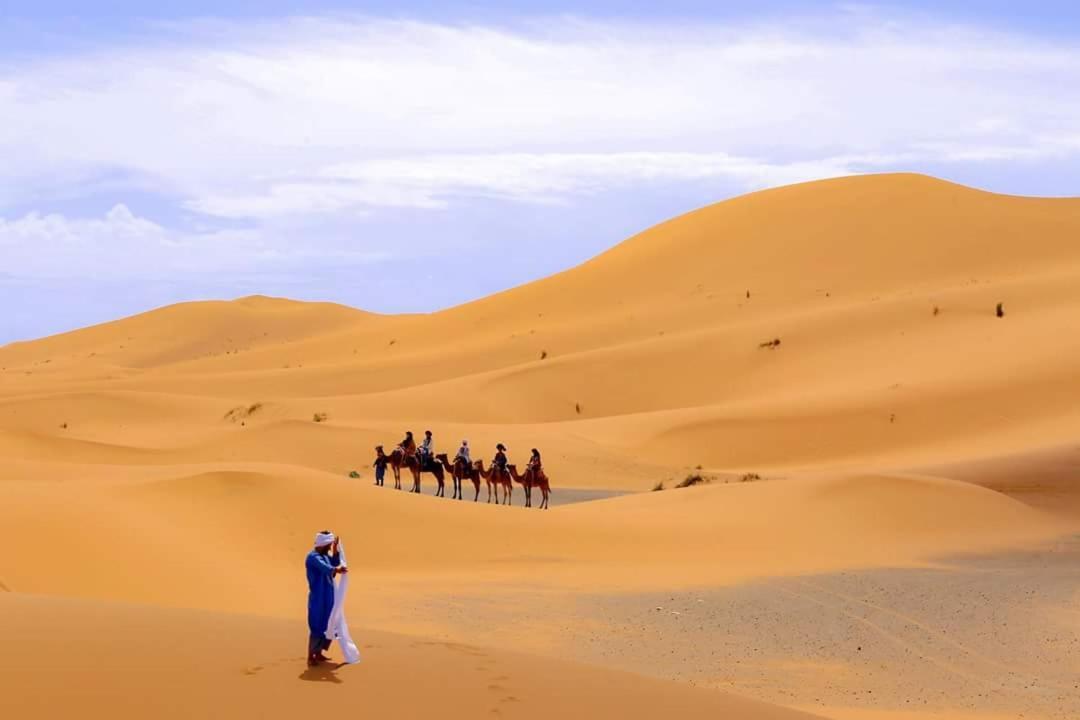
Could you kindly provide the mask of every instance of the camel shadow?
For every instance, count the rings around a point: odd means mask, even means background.
[[[335,672],[347,663],[325,663],[307,668],[297,678],[301,680],[311,682],[326,682],[334,684],[340,684],[344,682]]]

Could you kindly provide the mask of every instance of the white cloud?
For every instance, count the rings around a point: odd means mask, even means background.
[[[181,199],[187,208],[222,217],[261,219],[369,211],[381,207],[442,208],[462,195],[548,202],[637,183],[729,178],[750,187],[888,166],[884,163],[1068,156],[1080,127],[1080,98],[1061,89],[1080,85],[1080,50],[1018,35],[901,21],[864,12],[840,15],[798,31],[764,25],[716,26],[600,24],[561,20],[514,29],[369,20],[284,20],[248,27],[231,25],[195,26],[169,40],[14,66],[0,73],[0,202],[41,201],[50,181],[86,177],[101,168],[118,169]]]
[[[337,165],[321,170],[313,181],[276,183],[262,194],[225,196],[198,199],[189,205],[194,210],[223,217],[242,218],[340,211],[350,208],[375,206],[438,209],[447,207],[455,196],[498,198],[527,202],[557,203],[571,197],[627,188],[642,184],[732,178],[749,188],[852,173],[855,164],[846,159],[775,164],[728,156],[723,153],[614,152],[610,153],[525,153],[430,155]]]
[[[70,218],[63,215],[31,213],[14,220],[0,219],[0,254],[7,268],[24,278],[43,280],[69,278],[103,280],[133,276],[142,278],[169,277],[191,273],[251,272],[316,259],[323,260],[338,258],[360,263],[380,259],[382,255],[351,250],[346,247],[314,247],[295,242],[286,242],[253,230],[217,230],[197,232],[176,232],[134,214],[124,204],[117,204],[101,218]]]

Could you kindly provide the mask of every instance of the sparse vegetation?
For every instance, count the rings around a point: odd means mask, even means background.
[[[389,341],[389,345],[392,346],[396,344],[397,340],[396,339],[392,339]]]
[[[662,491],[666,488],[663,481],[659,481],[653,486],[651,490],[653,492]]]
[[[240,422],[250,417],[261,410],[263,406],[263,402],[256,402],[246,406],[240,406],[232,408],[224,415],[224,419],[233,422]]]
[[[349,474],[349,477],[353,479],[357,479],[361,477],[359,473],[355,470],[351,470]]]
[[[582,412],[582,407],[579,403],[575,403],[575,409],[576,413],[580,415]]]
[[[547,358],[548,354],[546,350],[542,350],[540,355],[540,359],[543,360]]]
[[[711,483],[712,479],[699,473],[693,473],[688,475],[676,485],[676,488],[686,488],[698,485]]]
[[[740,477],[740,482],[751,482],[761,480],[761,476],[756,473],[745,473]]]
[[[325,413],[313,413],[313,421],[317,423],[321,423],[326,421],[328,419],[328,415]]]
[[[759,348],[765,348],[774,349],[780,346],[781,341],[778,337],[773,339],[759,344]]]
[[[934,317],[939,315],[941,311],[939,306],[935,305],[933,308],[933,313]]]
[[[1003,303],[999,302],[996,306],[996,317],[1000,318],[1004,317]]]
[[[68,424],[69,423],[65,422],[60,425],[60,428],[65,430],[68,429]]]

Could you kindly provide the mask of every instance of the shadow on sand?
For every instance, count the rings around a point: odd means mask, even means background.
[[[326,682],[334,684],[340,684],[344,681],[337,674],[337,670],[346,665],[346,663],[324,663],[313,667],[307,667],[298,677],[300,680],[312,682]]]

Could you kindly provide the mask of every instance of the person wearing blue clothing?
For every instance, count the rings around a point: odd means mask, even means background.
[[[377,456],[373,465],[375,469],[375,485],[379,486],[383,486],[387,466],[391,458],[386,455],[382,445],[375,446]]]
[[[338,552],[338,539],[331,531],[323,530],[316,535],[313,550],[308,554],[305,562],[307,579],[309,587],[308,610],[309,639],[307,661],[310,667],[330,659],[322,653],[330,648],[330,641],[325,635],[334,603],[334,579],[337,574],[347,572],[347,568],[340,566],[340,556]]]

